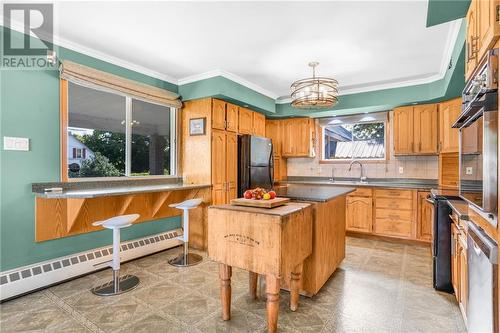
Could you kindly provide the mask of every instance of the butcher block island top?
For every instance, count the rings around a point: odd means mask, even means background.
[[[250,296],[255,299],[258,275],[265,275],[266,283],[268,332],[275,332],[277,328],[277,321],[279,306],[279,294],[280,286],[288,286],[291,292],[290,303],[290,310],[296,311],[298,304],[303,262],[312,252],[312,220],[313,214],[311,205],[307,203],[288,203],[282,206],[274,208],[261,208],[230,205],[209,206],[208,211],[208,255],[211,259],[220,263],[222,317],[225,321],[230,319],[231,288],[231,275],[233,266],[249,271]]]

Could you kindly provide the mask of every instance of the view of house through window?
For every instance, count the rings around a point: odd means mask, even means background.
[[[172,174],[171,147],[171,119],[173,111],[169,107],[138,100],[120,94],[88,87],[69,82],[68,87],[68,141],[67,152],[68,174],[69,178],[86,177],[106,177],[168,175]]]
[[[323,158],[326,160],[340,160],[363,159],[384,159],[386,150],[385,143],[385,123],[382,121],[366,123],[361,122],[357,123],[347,123],[345,124],[338,120],[334,120],[328,125],[323,127]]]

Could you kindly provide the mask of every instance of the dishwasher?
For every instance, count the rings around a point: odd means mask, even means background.
[[[469,333],[475,333],[498,332],[497,306],[496,301],[498,265],[497,266],[498,252],[498,247],[495,241],[488,236],[482,228],[470,221],[468,223],[467,251],[468,271],[468,288],[467,323]]]

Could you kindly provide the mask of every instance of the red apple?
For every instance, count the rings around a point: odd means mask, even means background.
[[[276,198],[276,192],[274,191],[269,191],[268,194],[270,195],[270,199],[272,199]]]
[[[246,199],[252,199],[253,195],[251,190],[247,190],[246,192],[245,190],[243,197]]]

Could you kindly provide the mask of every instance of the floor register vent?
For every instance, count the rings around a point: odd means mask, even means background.
[[[112,253],[112,247],[107,246],[99,248],[26,266],[8,271],[0,272],[0,300],[3,301],[22,294],[82,275],[104,268],[111,259]],[[171,231],[121,243],[121,258],[122,262],[133,259],[180,245],[181,243],[177,238],[182,235],[182,229],[171,230]]]

